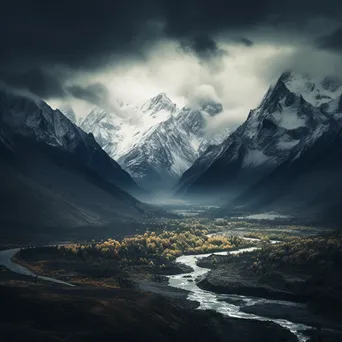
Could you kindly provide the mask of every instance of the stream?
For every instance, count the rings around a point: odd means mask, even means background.
[[[197,260],[213,254],[219,255],[236,254],[247,252],[251,252],[257,249],[257,247],[253,247],[249,248],[244,248],[230,252],[223,252],[194,255],[186,255],[178,257],[175,261],[192,267],[194,271],[191,273],[187,273],[169,276],[169,286],[189,291],[188,299],[192,301],[196,301],[200,303],[199,309],[210,309],[218,312],[224,315],[244,319],[252,319],[262,321],[271,321],[290,330],[294,334],[295,334],[300,342],[304,342],[310,339],[301,332],[304,330],[311,329],[311,327],[301,324],[296,323],[283,319],[273,319],[252,314],[241,312],[239,307],[246,306],[251,306],[260,302],[267,303],[286,303],[290,305],[296,305],[296,303],[278,301],[274,300],[268,300],[261,298],[252,297],[237,295],[218,294],[210,291],[200,289],[197,285],[195,281],[197,277],[205,275],[210,269],[200,267],[196,265]],[[223,301],[229,299],[237,304],[233,304]]]
[[[259,248],[257,247],[250,247],[232,251],[192,255],[184,255],[177,258],[176,262],[182,263],[193,268],[194,272],[169,276],[169,286],[185,290],[189,292],[188,299],[200,303],[199,309],[210,309],[218,312],[224,315],[244,319],[252,319],[262,321],[271,321],[290,330],[294,334],[295,334],[300,342],[304,342],[309,339],[301,332],[312,328],[308,326],[283,319],[275,319],[242,312],[240,308],[247,306],[251,306],[261,302],[266,303],[286,304],[294,306],[297,305],[296,303],[273,300],[268,300],[261,298],[252,297],[237,295],[218,294],[210,291],[200,289],[197,285],[195,281],[197,277],[205,275],[210,269],[200,267],[196,265],[197,260],[211,255],[212,254],[218,255],[237,254],[247,252],[251,252]],[[74,285],[54,278],[42,276],[38,276],[28,269],[12,261],[12,257],[21,249],[17,248],[0,251],[0,265],[4,266],[10,270],[16,273],[28,276],[37,277],[39,279],[69,286],[74,286]],[[228,300],[236,304],[230,303],[224,300]],[[259,240],[257,239],[247,239],[250,240]],[[278,241],[272,241],[273,244]]]
[[[20,250],[20,248],[15,248],[13,249],[9,249],[0,251],[0,265],[4,266],[5,267],[11,271],[15,273],[27,276],[36,277],[39,279],[52,282],[69,286],[76,286],[74,285],[54,278],[43,276],[39,276],[34,273],[27,268],[13,262],[12,259]]]

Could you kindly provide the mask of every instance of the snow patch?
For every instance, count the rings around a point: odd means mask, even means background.
[[[294,93],[303,97],[305,101],[317,107],[324,103],[330,102],[330,101],[339,97],[342,93],[342,86],[338,82],[328,78],[323,79],[316,79],[307,75],[296,74],[292,72],[288,76],[284,81],[284,83],[289,90]]]
[[[305,118],[299,117],[296,110],[295,110],[291,108],[287,109],[285,108],[282,112],[278,112],[273,114],[273,117],[277,123],[279,127],[286,128],[284,129],[291,130],[295,129],[306,126],[306,122]]]
[[[244,168],[251,167],[255,167],[265,163],[269,161],[270,159],[269,157],[265,155],[262,151],[258,150],[251,150],[253,151],[248,151],[247,155],[244,158],[242,166]]]
[[[286,150],[291,149],[295,146],[301,141],[299,140],[292,140],[286,141],[282,140],[284,141],[279,141],[277,145],[278,150],[279,149],[283,149]]]

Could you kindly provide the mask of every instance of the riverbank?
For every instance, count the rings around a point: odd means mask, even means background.
[[[166,296],[165,290],[174,291],[165,284],[160,284],[161,295],[139,288],[101,288],[88,285],[71,288],[57,284],[41,282],[36,283],[29,277],[22,275],[16,275],[3,269],[0,272],[0,293],[2,300],[0,327],[2,341],[20,342],[35,341],[54,342],[59,341],[66,342],[72,340],[78,342],[98,340],[141,341],[157,342],[174,340],[188,342],[205,341],[224,342],[228,341],[243,342],[264,342],[265,338],[270,341],[279,342],[295,342],[294,336],[288,331],[270,322],[258,322],[225,317],[212,311],[200,311],[194,310],[193,303],[186,300],[185,292],[178,290],[178,297]]]
[[[340,303],[342,298],[341,287],[341,276],[339,270],[340,265],[339,260],[341,253],[340,235],[338,233],[307,239],[299,239],[293,238],[284,243],[278,245],[266,244],[259,250],[237,256],[229,255],[210,255],[196,261],[197,266],[207,270],[196,279],[196,285],[203,291],[219,294],[220,300],[229,304],[238,305],[240,313],[255,315],[272,319],[285,319],[300,324],[304,324],[329,334],[329,340],[333,335],[336,340],[342,339],[342,316]],[[225,295],[235,296],[233,301]],[[246,301],[245,296],[251,299]]]
[[[255,254],[244,254],[236,258],[230,256],[218,255],[211,255],[198,261],[197,265],[211,270],[203,277],[197,281],[197,285],[202,289],[223,294],[233,294],[279,300],[288,301],[303,302],[307,299],[305,293],[297,293],[291,290],[291,285],[283,278],[275,277],[268,282],[262,282],[259,276],[247,270],[246,263],[253,263],[253,257]],[[301,281],[297,278],[297,282]]]
[[[311,328],[307,326],[282,319],[273,319],[255,315],[244,313],[240,311],[240,301],[249,303],[254,299],[249,297],[241,296],[230,301],[225,297],[212,291],[204,290],[197,286],[197,280],[205,277],[209,269],[197,266],[198,261],[211,255],[212,254],[204,254],[200,255],[180,256],[177,261],[192,267],[194,270],[191,274],[170,276],[169,281],[170,286],[188,291],[188,299],[200,303],[199,308],[203,310],[212,309],[226,316],[253,320],[261,322],[272,321],[281,328],[286,329],[294,335],[296,339],[303,342],[309,340],[302,331]],[[236,255],[240,253],[250,252],[254,251],[256,247],[250,248],[243,248],[239,250],[228,252],[215,253],[215,256],[222,256],[230,253]]]

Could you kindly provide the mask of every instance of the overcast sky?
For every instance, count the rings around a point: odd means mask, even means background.
[[[300,72],[309,72],[316,76],[333,75],[342,77],[342,1],[289,0],[285,1],[267,0],[171,0],[77,1],[56,0],[47,1],[25,0],[3,3],[0,15],[0,80],[12,87],[26,89],[48,101],[51,105],[56,106],[64,102],[70,102],[79,116],[84,114],[90,104],[98,104],[116,111],[118,100],[136,105],[161,92],[167,93],[172,100],[180,106],[196,101],[201,98],[210,98],[221,102],[225,109],[219,124],[236,125],[245,119],[249,110],[258,104],[270,84],[285,70],[290,69]]]

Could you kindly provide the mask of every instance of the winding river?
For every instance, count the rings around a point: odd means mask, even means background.
[[[204,275],[211,270],[205,268],[199,267],[196,263],[198,259],[206,257],[212,254],[220,255],[235,254],[246,252],[251,252],[257,249],[257,247],[250,247],[228,252],[223,252],[195,255],[186,255],[178,257],[176,261],[192,267],[194,271],[190,273],[169,276],[169,286],[189,291],[188,299],[200,303],[199,309],[209,309],[214,310],[224,315],[244,319],[252,319],[262,321],[272,321],[277,324],[288,329],[295,334],[300,342],[304,342],[309,339],[301,332],[305,330],[312,328],[302,324],[295,323],[284,319],[273,319],[252,314],[241,312],[239,307],[246,306],[250,306],[259,303],[284,303],[284,302],[259,298],[237,295],[218,294],[210,291],[200,289],[196,284],[196,278]],[[39,279],[69,286],[74,286],[74,285],[51,277],[39,276],[28,269],[20,265],[13,262],[12,259],[20,249],[17,248],[0,251],[0,265],[4,266],[10,270],[16,273],[28,276],[36,277]],[[226,301],[227,299],[236,303],[232,304]],[[287,303],[291,305],[297,305],[294,303]],[[237,300],[240,304],[236,304]]]
[[[39,276],[37,275],[25,267],[20,265],[13,262],[12,259],[20,250],[20,248],[16,248],[12,249],[9,249],[0,251],[0,264],[15,273],[27,276],[36,277],[39,279],[69,286],[76,286],[74,285],[51,277]]]
[[[239,310],[241,306],[250,306],[261,302],[266,303],[285,303],[281,301],[267,300],[260,298],[251,297],[236,295],[231,295],[219,294],[209,291],[200,289],[196,284],[196,278],[205,274],[211,270],[209,269],[200,267],[196,265],[197,260],[208,256],[212,254],[220,255],[235,254],[246,252],[251,252],[257,249],[257,247],[251,247],[229,252],[223,252],[195,255],[187,255],[181,256],[176,259],[176,262],[182,263],[192,267],[194,271],[191,273],[169,276],[169,285],[173,287],[189,291],[188,299],[200,303],[199,309],[209,309],[214,310],[224,315],[244,319],[252,319],[262,321],[271,321],[290,330],[294,334],[295,334],[300,342],[304,342],[309,339],[301,332],[305,330],[312,328],[302,324],[295,323],[284,319],[273,319],[243,312]],[[243,305],[227,303],[227,299],[243,302]],[[294,303],[287,303],[291,305],[297,305]]]

